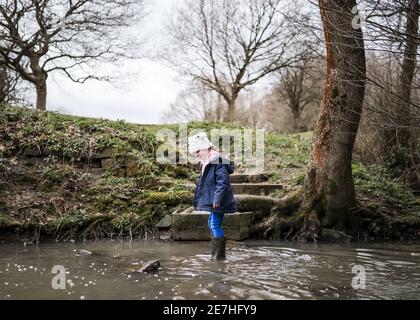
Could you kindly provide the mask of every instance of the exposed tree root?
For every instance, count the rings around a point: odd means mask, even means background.
[[[375,240],[415,240],[420,238],[420,213],[404,214],[399,213],[388,208],[369,208],[360,203],[351,211],[355,217],[355,228],[351,233],[331,228],[323,224],[323,220],[320,217],[318,211],[313,208],[303,207],[302,198],[302,188],[279,200],[271,210],[271,214],[254,224],[251,229],[251,234],[253,238],[260,238],[274,240],[284,240],[306,242],[341,242]]]

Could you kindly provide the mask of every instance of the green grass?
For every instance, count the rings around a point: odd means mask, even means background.
[[[367,167],[356,161],[352,166],[355,187],[359,192],[373,196],[375,198],[382,200],[388,204],[402,208],[407,207],[405,206],[415,204],[416,200],[410,188],[396,179],[393,179],[383,166],[373,166]]]
[[[71,159],[83,158],[89,160],[95,152],[108,148],[114,149],[116,155],[132,155],[142,158],[153,156],[157,142],[154,135],[140,126],[126,123],[122,121],[112,121],[71,116],[50,112],[39,113],[30,109],[5,107],[0,109],[1,129],[4,135],[6,155],[11,155],[27,148],[33,148],[41,150],[49,155]],[[16,122],[15,131],[10,128]],[[7,123],[11,124],[8,128]]]

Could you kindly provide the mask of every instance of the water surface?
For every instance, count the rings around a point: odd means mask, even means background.
[[[44,243],[26,246],[20,243],[0,244],[0,299],[420,299],[420,244],[383,243],[341,244],[307,244],[283,242],[248,241],[243,243],[229,242],[227,251],[228,259],[223,262],[209,261],[209,242],[116,241],[106,241],[66,243]],[[163,267],[157,274],[141,274],[128,271],[131,265],[159,258]],[[52,268],[56,265],[64,266],[66,286],[64,290],[52,288]],[[358,270],[365,269],[365,289],[357,288],[362,282],[354,282],[356,289],[352,286],[352,280],[356,275],[355,264]],[[87,249],[99,254],[94,256],[79,256],[80,249]]]

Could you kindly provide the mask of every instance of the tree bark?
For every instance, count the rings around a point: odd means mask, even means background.
[[[301,115],[300,110],[300,106],[296,107],[298,108],[293,108],[292,112],[293,116],[293,129],[295,133],[299,132],[300,126],[300,119]]]
[[[47,91],[47,87],[46,78],[45,80],[41,80],[40,82],[35,83],[36,91],[36,109],[39,111],[46,111]]]
[[[1,103],[5,102],[6,98],[7,86],[7,72],[5,68],[1,65],[1,60],[0,62],[0,103]]]
[[[33,73],[33,79],[30,81],[34,83],[36,90],[36,109],[39,111],[46,111],[47,91],[47,79],[48,75],[45,71],[40,64],[40,56],[33,53],[30,57],[30,66]]]
[[[235,99],[231,99],[228,103],[227,113],[226,118],[227,122],[231,122],[232,123],[235,119],[235,113],[236,101]]]
[[[218,93],[217,98],[216,115],[216,121],[221,121],[222,119],[222,111],[223,109],[222,98]]]
[[[352,8],[356,6],[356,0],[337,1],[333,0],[319,0],[320,11],[323,24],[327,54],[327,76],[323,99],[320,107],[320,111],[313,135],[311,152],[304,184],[303,207],[306,213],[316,212],[322,226],[350,232],[354,229],[354,216],[351,209],[356,206],[356,200],[351,166],[353,148],[360,121],[365,91],[366,66],[363,34],[361,28],[353,28],[352,23],[353,19]]]
[[[416,60],[418,44],[417,40],[419,28],[419,4],[418,0],[409,0],[406,18],[407,19],[406,26],[406,38],[403,62],[401,70],[399,94],[400,98],[397,104],[397,113],[398,123],[400,127],[397,133],[397,142],[399,146],[405,147],[409,147],[410,133],[410,124],[411,120],[410,111],[410,107],[412,84],[416,66]]]

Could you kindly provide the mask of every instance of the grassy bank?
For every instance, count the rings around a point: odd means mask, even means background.
[[[195,182],[198,176],[196,167],[192,165],[163,165],[156,162],[155,153],[160,144],[156,137],[156,131],[165,128],[177,129],[176,125],[145,126],[132,124],[121,121],[111,121],[78,117],[47,112],[41,113],[22,108],[0,107],[0,238],[36,239],[44,237],[63,239],[128,236],[153,238],[158,234],[154,224],[166,214],[191,205],[193,190],[191,184]],[[383,167],[366,167],[356,160],[353,169],[359,202],[365,215],[381,215],[380,223],[411,225],[415,232],[420,224],[420,203],[408,188],[395,179]],[[269,181],[281,183],[286,187],[275,196],[280,198],[299,188],[303,182],[306,163],[309,155],[311,133],[295,135],[283,135],[269,131],[266,136],[266,171]],[[188,130],[199,129],[208,131],[213,128],[221,128],[227,125],[208,122],[195,122],[188,125]],[[374,228],[371,216],[368,228]],[[385,229],[381,225],[380,233]],[[238,170],[246,169],[240,166]]]

